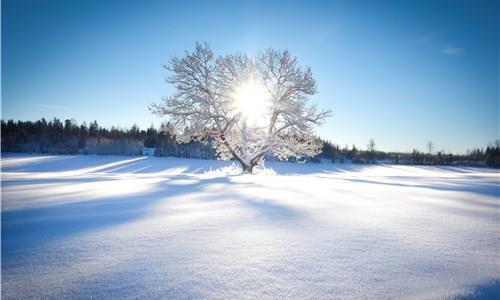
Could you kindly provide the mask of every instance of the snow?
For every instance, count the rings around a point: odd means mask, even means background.
[[[264,299],[287,298],[301,299],[336,298],[354,299],[379,298],[438,299],[466,295],[479,286],[500,281],[500,229],[499,174],[496,170],[479,168],[395,166],[391,165],[311,164],[270,163],[256,175],[240,175],[232,162],[150,157],[8,155],[2,156],[2,299],[33,298],[191,298]]]

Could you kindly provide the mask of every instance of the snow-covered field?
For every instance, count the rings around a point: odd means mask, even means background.
[[[303,164],[271,163],[259,175],[238,175],[230,162],[148,157],[7,155],[2,157],[2,299],[23,298],[190,298],[265,299],[344,298],[348,299],[399,298],[451,298],[469,293],[477,286],[498,285],[500,277],[500,197],[498,172],[492,169],[379,165]]]

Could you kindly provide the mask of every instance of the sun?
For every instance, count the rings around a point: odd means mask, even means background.
[[[266,88],[262,85],[252,80],[248,80],[250,81],[245,82],[239,86],[235,89],[234,98],[236,106],[237,111],[243,114],[246,119],[250,121],[257,121],[264,118],[269,109],[271,97]]]

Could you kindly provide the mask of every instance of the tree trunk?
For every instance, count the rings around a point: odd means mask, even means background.
[[[223,133],[221,133],[221,138],[224,144],[231,153],[236,160],[240,163],[242,167],[243,173],[249,173],[251,174],[253,170],[253,167],[257,164],[252,161],[249,165],[244,162],[233,149],[227,141]]]
[[[242,172],[245,173],[252,174],[254,166],[256,165],[254,164],[252,164],[248,165],[240,161],[240,163],[242,167]]]

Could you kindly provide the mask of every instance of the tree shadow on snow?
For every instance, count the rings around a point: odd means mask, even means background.
[[[393,186],[401,187],[420,188],[424,188],[443,191],[449,191],[466,192],[479,194],[496,197],[500,197],[500,188],[498,184],[485,183],[481,183],[471,180],[469,181],[465,180],[461,180],[454,183],[453,182],[444,184],[440,184],[437,180],[435,183],[431,184],[425,183],[427,184],[408,184],[397,182],[390,182],[384,181],[384,182],[375,180],[354,178],[350,178],[348,179],[343,179],[343,180],[355,182],[373,184]]]
[[[457,297],[456,300],[493,300],[500,299],[500,279],[492,281],[481,283],[473,287],[470,293]]]
[[[234,201],[246,208],[250,209],[269,222],[280,222],[300,217],[298,213],[291,208],[284,205],[274,203],[268,199],[244,196],[237,190],[251,183],[234,182],[230,176],[225,176],[202,179],[184,175],[165,176],[164,180],[157,182],[146,190],[132,195],[125,195],[109,197],[99,197],[89,200],[83,196],[79,199],[79,192],[65,192],[62,197],[77,199],[75,202],[54,204],[48,206],[23,209],[2,212],[2,229],[1,233],[2,265],[17,260],[28,252],[33,253],[48,243],[91,232],[136,221],[152,213],[151,206],[160,203],[165,203],[176,197],[185,197],[188,201],[199,192],[203,192],[198,195],[200,202],[221,201]],[[219,186],[224,190],[225,197],[221,200],[219,190],[213,188]],[[60,179],[67,185],[72,185],[72,178]],[[82,182],[83,178],[75,178],[73,183]],[[88,178],[88,182],[94,182],[96,178]],[[30,179],[29,183],[36,185],[36,181]],[[168,209],[164,213],[170,215]]]

